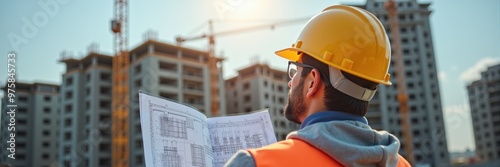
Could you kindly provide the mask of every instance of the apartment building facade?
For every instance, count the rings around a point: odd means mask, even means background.
[[[4,95],[2,99],[2,104],[1,121],[2,127],[0,130],[1,149],[2,147],[0,162],[13,166],[20,167],[29,167],[33,166],[48,167],[57,163],[58,131],[58,122],[57,118],[59,114],[59,85],[43,83],[33,83],[15,82],[14,102],[10,104],[6,86],[2,88]],[[15,150],[13,156],[16,159],[11,159],[8,155],[13,153],[6,149],[11,147],[7,141],[11,140],[10,135],[12,133],[16,135],[11,138],[15,140]],[[14,123],[12,127],[16,128],[11,130],[6,126],[10,123]],[[14,107],[6,105],[18,105]],[[13,114],[8,112],[14,110]]]
[[[488,67],[486,71],[481,72],[481,79],[475,81],[468,85],[467,84],[467,89],[474,132],[474,136],[476,149],[476,153],[480,160],[485,162],[500,161],[500,64],[499,64]]]
[[[399,111],[396,87],[400,84],[406,84],[409,110],[410,114],[411,136],[413,145],[415,165],[448,166],[449,160],[442,108],[436,66],[436,64],[429,18],[432,11],[429,9],[430,3],[420,3],[415,0],[396,0],[396,4],[398,12],[400,39],[390,39],[391,41],[400,40],[403,57],[403,61],[404,71],[394,71],[393,65],[389,70],[391,77],[392,86],[379,86],[378,92],[371,102],[367,118],[372,128],[386,130],[396,135],[401,141],[403,146],[407,142],[402,139],[402,130]],[[386,29],[388,36],[393,30],[389,28],[389,23],[388,12],[383,8],[385,0],[368,0],[365,4],[359,5],[353,5],[367,10],[373,13],[382,23]],[[401,75],[405,75],[406,83],[397,83],[396,78]],[[406,151],[401,146],[400,153],[406,157]]]
[[[288,99],[288,91],[289,89],[288,84],[289,78],[286,72],[270,68],[267,64],[256,63],[238,71],[238,76],[226,80],[226,90],[227,110],[229,115],[235,114],[246,113],[267,108],[272,119],[275,133],[278,140],[282,140],[286,138],[287,134],[292,131],[298,130],[299,125],[289,121],[284,117],[282,113]]]
[[[130,95],[131,99],[130,106],[130,136],[129,140],[130,148],[130,166],[144,166],[144,158],[141,128],[140,124],[139,103],[138,94],[140,90],[144,91],[152,95],[161,97],[187,104],[197,109],[208,117],[226,115],[226,109],[225,98],[219,98],[219,115],[212,115],[211,108],[211,84],[218,84],[219,88],[224,88],[224,83],[222,77],[222,71],[218,72],[218,83],[211,83],[210,72],[208,61],[209,56],[208,52],[178,46],[160,42],[153,40],[148,40],[130,51]],[[223,95],[225,90],[219,89],[219,94]],[[219,57],[217,61],[223,61]]]
[[[60,124],[59,129],[59,165],[64,166],[111,166],[111,132],[112,76],[112,56],[91,52],[81,59],[71,58],[64,58],[60,61],[66,65],[66,72],[62,74],[61,97],[61,101],[60,105],[61,113],[59,117]]]

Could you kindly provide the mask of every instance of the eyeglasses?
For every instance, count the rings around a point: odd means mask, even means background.
[[[310,65],[304,64],[302,63],[289,61],[288,64],[287,70],[289,78],[291,79],[296,75],[297,71],[298,71],[297,66],[300,66],[304,68],[309,68],[314,69],[316,68]],[[330,84],[328,77],[325,77],[327,76],[320,72],[319,72],[321,77],[327,86],[331,86],[331,82]]]
[[[309,65],[296,62],[289,61],[288,64],[288,65],[287,69],[289,78],[291,79],[296,75],[297,71],[298,71],[297,66],[300,66],[304,68],[309,68],[314,69],[314,67]]]

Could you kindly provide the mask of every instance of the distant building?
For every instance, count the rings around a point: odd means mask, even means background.
[[[476,152],[481,161],[489,162],[500,161],[500,64],[488,67],[486,71],[481,72],[481,79],[473,82],[467,86],[470,107],[475,139]]]
[[[403,146],[405,142],[402,137],[402,129],[400,123],[400,116],[399,112],[396,87],[400,84],[396,82],[396,78],[401,75],[405,75],[406,81],[407,93],[410,116],[411,134],[414,150],[415,165],[445,166],[449,166],[449,160],[445,130],[441,102],[432,37],[431,28],[429,18],[431,12],[429,9],[430,3],[418,3],[417,0],[396,0],[398,12],[400,39],[390,39],[391,41],[396,40],[401,40],[401,46],[403,57],[404,72],[396,72],[392,66],[389,70],[391,77],[392,86],[387,86],[379,85],[378,92],[370,103],[370,108],[367,114],[367,118],[372,128],[386,130],[396,135],[402,142],[400,152],[403,156],[407,156]],[[365,4],[359,5],[353,5],[367,10],[373,13],[382,23],[386,28],[388,36],[392,31],[388,25],[388,12],[383,8],[385,0],[368,0]]]
[[[33,166],[48,167],[57,163],[57,151],[58,143],[57,141],[58,131],[59,97],[59,85],[43,83],[31,83],[15,82],[15,102],[10,104],[7,92],[7,86],[3,87],[4,95],[2,99],[1,125],[0,134],[1,148],[2,148],[0,160],[3,164],[7,164],[18,167],[28,167]],[[11,145],[6,141],[10,141],[10,133],[15,133],[15,161],[7,156],[11,153],[7,149]],[[8,125],[13,117],[14,124],[12,131],[8,131]],[[8,112],[15,108],[15,113],[11,116]],[[17,107],[7,107],[7,105],[17,105]]]
[[[130,166],[144,166],[144,158],[139,109],[139,101],[138,96],[139,90],[143,90],[154,96],[159,96],[173,100],[193,106],[208,117],[217,116],[210,113],[211,105],[211,92],[210,88],[211,84],[208,60],[209,52],[196,50],[151,40],[148,40],[130,51],[130,98],[130,136],[129,140],[130,146]],[[220,104],[219,111],[219,115],[226,115],[225,102],[225,98],[219,98]],[[222,76],[222,72],[219,72],[219,77],[218,88],[224,88]],[[224,95],[224,89],[219,89],[219,94]],[[217,60],[222,61],[222,59]]]
[[[91,52],[81,59],[69,58],[64,58],[60,61],[66,64],[66,70],[62,76],[61,95],[61,104],[60,102],[61,113],[59,117],[60,124],[59,129],[60,133],[59,140],[59,164],[63,166],[111,166],[111,130],[112,78],[112,57],[107,55]]]
[[[286,72],[270,68],[267,64],[254,64],[238,71],[238,76],[226,80],[226,90],[227,108],[228,114],[246,113],[257,110],[268,108],[272,119],[277,139],[281,140],[285,139],[288,133],[298,129],[298,125],[287,120],[282,113],[284,107],[288,99],[288,91],[289,89],[288,84],[289,78]]]

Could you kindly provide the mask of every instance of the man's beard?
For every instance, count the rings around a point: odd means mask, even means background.
[[[303,115],[306,111],[306,106],[304,102],[303,92],[304,88],[304,79],[300,79],[299,83],[291,93],[289,91],[288,97],[288,101],[283,111],[285,116],[288,120],[298,124],[299,124],[303,123],[299,120],[299,117]]]

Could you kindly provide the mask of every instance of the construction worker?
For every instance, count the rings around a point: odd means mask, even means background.
[[[377,18],[369,12],[359,8],[340,5],[328,7],[308,21],[299,36],[297,41],[289,48],[277,51],[276,54],[288,60],[288,74],[291,79],[288,84],[290,88],[288,103],[284,109],[284,114],[288,120],[300,124],[300,129],[287,135],[287,139],[264,147],[239,151],[229,159],[225,166],[233,167],[258,166],[354,166],[411,166],[399,153],[400,143],[397,137],[385,131],[378,131],[371,128],[364,116],[367,112],[369,102],[375,94],[378,84],[391,85],[389,71],[391,52],[390,44],[383,26]]]

